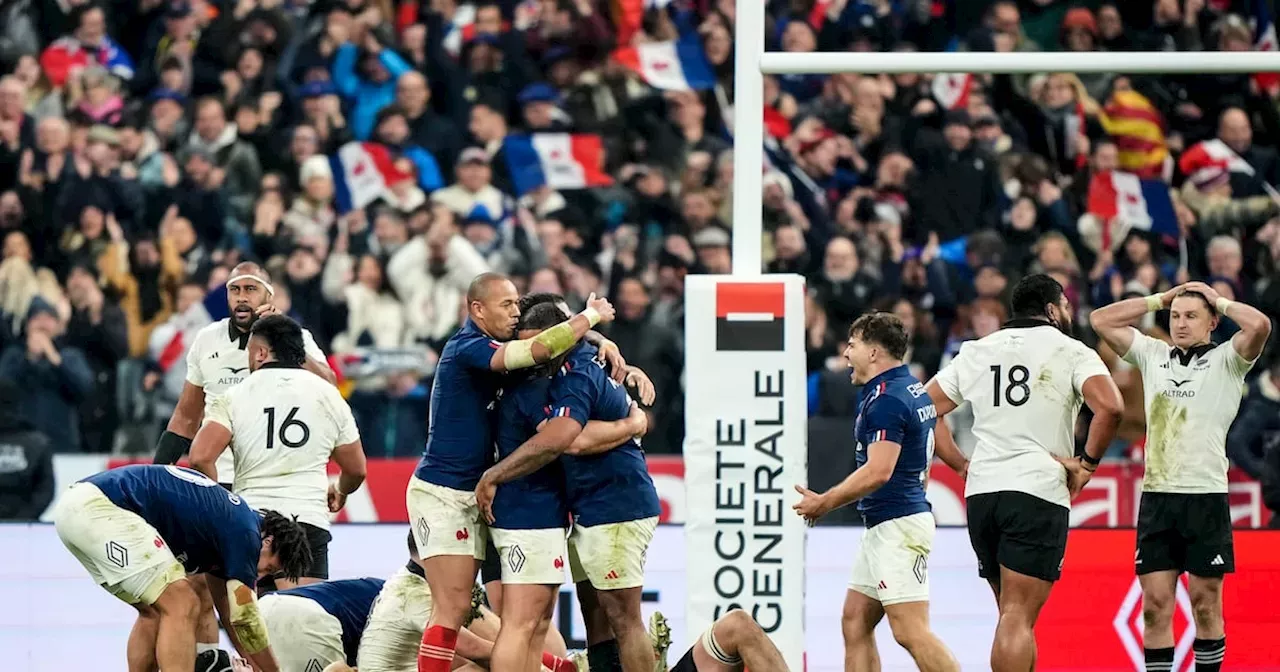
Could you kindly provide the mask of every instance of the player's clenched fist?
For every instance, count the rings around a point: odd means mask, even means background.
[[[587,308],[595,311],[599,316],[599,323],[607,323],[615,320],[615,309],[609,300],[604,297],[598,297],[592,292],[587,301]]]

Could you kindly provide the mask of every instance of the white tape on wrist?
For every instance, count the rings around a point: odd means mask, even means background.
[[[595,327],[600,321],[601,317],[599,312],[595,309],[589,306],[580,313],[588,319],[590,326]]]
[[[1225,315],[1228,309],[1233,305],[1234,301],[1233,301],[1221,296],[1216,300],[1215,305],[1217,312],[1221,315]]]

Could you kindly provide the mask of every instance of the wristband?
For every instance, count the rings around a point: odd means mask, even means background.
[[[1235,302],[1220,296],[1215,303],[1216,310],[1221,315],[1225,315],[1230,306]]]
[[[601,318],[600,313],[595,309],[591,307],[586,307],[580,314],[587,318],[590,326],[593,327],[599,323]]]
[[[166,430],[159,439],[153,464],[162,464],[169,465],[176,464],[190,449],[193,440],[178,435],[170,431]]]
[[[1163,309],[1163,302],[1162,295],[1158,294],[1153,294],[1145,297],[1147,312],[1157,312]]]
[[[1101,461],[1099,458],[1095,458],[1086,453],[1081,455],[1082,464],[1091,472],[1097,469]]]

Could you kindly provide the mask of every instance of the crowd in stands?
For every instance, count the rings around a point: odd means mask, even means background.
[[[468,280],[485,269],[509,273],[522,291],[560,291],[578,309],[592,291],[610,296],[619,318],[603,331],[654,380],[658,395],[645,450],[678,454],[683,438],[683,279],[690,273],[727,273],[731,268],[734,0],[0,0],[0,379],[16,385],[18,412],[0,413],[0,433],[37,430],[54,453],[149,453],[183,386],[185,345],[197,329],[227,314],[224,283],[236,262],[256,259],[273,274],[276,304],[310,329],[338,369],[371,457],[414,456],[424,444],[432,365],[464,314]],[[811,416],[848,417],[854,399],[840,355],[849,322],[869,309],[893,311],[912,329],[911,366],[929,377],[968,340],[989,334],[1006,320],[1006,293],[1027,272],[1048,272],[1067,288],[1086,342],[1089,309],[1193,279],[1280,316],[1280,112],[1280,75],[1128,75],[1119,55],[1113,74],[1020,76],[792,75],[765,78],[764,258],[768,271],[804,274]],[[1270,2],[1246,0],[769,0],[766,43],[779,51],[1231,51],[1276,47]],[[1231,441],[1234,463],[1263,482],[1280,509],[1280,360],[1269,353],[1256,369]],[[1132,457],[1144,434],[1139,378],[1125,362],[1104,351],[1129,404],[1116,457]],[[1119,175],[1142,187],[1146,208],[1116,210]],[[1159,334],[1162,323],[1152,316],[1135,326]],[[548,160],[584,179],[549,173]],[[680,63],[655,62],[652,54],[676,54]]]

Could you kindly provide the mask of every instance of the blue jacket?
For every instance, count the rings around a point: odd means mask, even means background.
[[[62,362],[56,366],[44,358],[34,362],[27,358],[25,342],[7,347],[0,357],[0,378],[15,381],[25,390],[20,412],[34,426],[48,437],[50,445],[54,453],[81,452],[78,406],[92,393],[94,383],[93,374],[82,352],[78,348],[57,346]]]
[[[368,140],[373,132],[377,113],[383,108],[393,103],[396,96],[396,82],[401,75],[412,69],[408,63],[391,49],[383,48],[377,57],[390,74],[389,78],[381,84],[374,83],[361,77],[357,70],[358,48],[350,43],[339,46],[332,68],[333,82],[340,94],[352,105],[351,128],[357,140]]]

